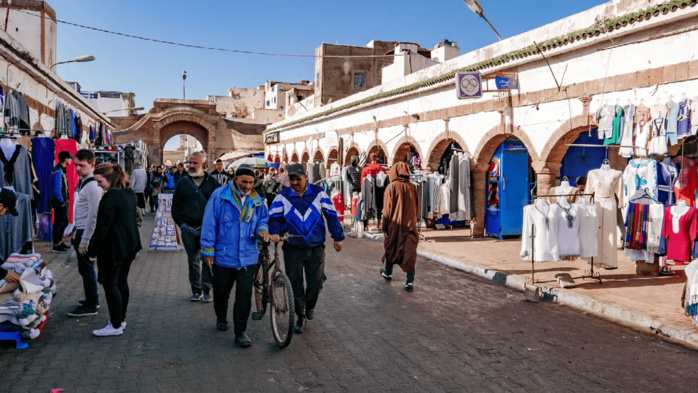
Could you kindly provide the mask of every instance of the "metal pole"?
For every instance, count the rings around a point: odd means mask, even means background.
[[[502,42],[502,38],[501,36],[494,27],[484,15],[484,13],[480,13],[479,16],[483,18],[492,29],[498,37],[500,42],[501,40]]]

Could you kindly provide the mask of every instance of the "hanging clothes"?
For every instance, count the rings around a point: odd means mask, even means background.
[[[687,315],[692,317],[692,321],[694,325],[698,325],[698,261],[692,261],[685,269],[686,278],[685,299],[685,311]]]
[[[691,261],[692,250],[694,243],[698,237],[698,211],[695,207],[675,205],[670,207],[665,207],[664,218],[664,223],[662,229],[662,237],[665,239],[666,247],[662,247],[666,254],[667,259],[676,261],[687,262]]]
[[[366,177],[363,181],[361,189],[362,202],[361,217],[362,221],[373,219],[377,217],[376,215],[377,209],[376,203],[375,188],[375,180],[371,177]]]
[[[74,113],[73,111],[74,119],[75,129],[73,137],[78,143],[79,145],[82,141],[82,139],[83,133],[82,126],[83,126],[80,114],[76,111]]]
[[[598,209],[597,205],[587,202],[585,198],[581,198],[577,210],[579,218],[579,242],[580,250],[579,257],[586,258],[596,257],[598,254],[598,238],[599,226]]]
[[[629,203],[628,211],[626,215],[626,226],[627,228],[625,240],[625,246],[627,249],[638,250],[645,250],[647,245],[647,228],[646,224],[649,214],[649,205],[632,203]]]
[[[614,129],[614,125],[615,111],[613,106],[605,105],[600,107],[597,111],[595,115],[594,121],[598,124],[598,139],[611,139],[613,134]]]
[[[453,154],[458,157],[458,165],[459,169],[458,176],[458,189],[457,198],[458,208],[456,213],[456,217],[452,220],[464,220],[469,221],[472,219],[473,213],[472,204],[473,206],[470,173],[470,161],[469,157],[462,153]]]
[[[635,128],[635,138],[634,147],[635,145],[634,153],[639,157],[648,157],[648,146],[651,134],[651,125],[649,121],[643,120],[636,123]],[[623,155],[623,157],[629,158],[629,156]]]
[[[29,109],[25,99],[22,93],[16,90],[11,93],[17,102],[18,110],[19,108],[18,117],[18,122],[19,132],[24,135],[29,135],[31,128],[31,124],[29,116]]]
[[[17,217],[8,214],[0,217],[0,258],[5,261],[10,254],[20,252],[25,245],[32,241],[34,219],[33,221],[31,206],[31,196],[23,193],[17,193],[17,199],[16,208],[19,214]]]
[[[560,258],[571,257],[576,257],[580,256],[579,218],[578,207],[576,204],[570,204],[566,207],[559,202],[550,205],[548,217],[550,222],[551,230],[555,232],[555,238],[558,243],[558,254]]]
[[[522,243],[520,255],[524,260],[531,260],[533,254],[534,262],[558,261],[560,258],[555,229],[550,224],[550,205],[539,203],[534,203],[524,207],[523,215],[522,236]],[[535,234],[534,238],[530,237]]]
[[[666,134],[667,142],[671,142],[671,145],[676,145],[678,142],[678,128],[679,104],[671,101],[667,104],[668,112],[666,120]]]
[[[13,142],[14,144],[13,154],[9,158],[1,148],[0,151],[0,186],[12,186],[16,193],[21,193],[27,195],[31,198],[33,196],[32,179],[31,162],[27,148]]]
[[[690,118],[691,132],[690,130],[691,135],[696,135],[698,132],[698,97],[691,102],[690,107]]]
[[[695,193],[698,186],[696,172],[696,162],[693,160],[686,157],[678,156],[673,159],[673,162],[680,165],[680,171],[674,186],[676,201],[683,200],[690,206],[695,206]]]
[[[123,157],[124,163],[124,169],[126,173],[130,176],[134,169],[135,165],[135,147],[128,145],[123,148],[124,158]]]
[[[51,171],[54,165],[54,153],[55,145],[53,139],[41,137],[32,138],[33,161],[38,181],[38,185],[40,198],[37,202],[37,213],[51,212],[52,208],[50,201],[50,195],[49,186]]]
[[[73,203],[75,197],[73,191],[76,189],[79,179],[73,162],[66,169],[66,175],[68,183],[68,190],[70,190],[68,197],[68,211],[69,223],[73,224]],[[55,145],[55,156],[54,163],[58,165],[58,154],[62,151],[68,151],[72,157],[77,151],[77,141],[70,139],[57,139],[54,141]]]
[[[136,161],[139,161],[144,168],[148,166],[148,151],[147,144],[140,140],[135,144],[136,150],[135,155]]]
[[[548,197],[547,200],[548,203],[557,203],[560,199],[564,198],[571,203],[576,203],[579,198],[577,195],[583,193],[577,187],[573,187],[568,185],[566,186],[557,186],[550,188],[549,194],[556,195],[572,195],[574,196],[556,197]]]
[[[331,165],[330,170],[330,176],[333,177],[337,177],[341,176],[341,169],[340,165],[336,162],[335,162]]]
[[[459,195],[458,190],[460,177],[459,174],[459,169],[458,158],[456,154],[452,154],[449,166],[448,179],[449,188],[450,192],[449,217],[450,219],[454,220],[458,219]]]
[[[635,106],[631,104],[624,107],[624,115],[621,124],[620,141],[621,147],[618,154],[626,158],[630,158],[633,154],[633,143],[634,137],[633,133],[634,129]]]
[[[689,100],[685,99],[679,102],[679,115],[677,119],[677,134],[679,139],[682,139],[691,136],[691,124],[690,109],[690,105]]]
[[[20,113],[19,104],[15,96],[8,90],[4,102],[4,109],[5,127],[7,128],[7,132],[15,133],[19,132]]]
[[[660,117],[652,120],[651,125],[652,125],[651,132],[651,138],[649,150],[649,155],[662,155],[666,156],[668,152],[667,143],[667,135],[666,131],[665,120]]]
[[[607,136],[604,138],[603,145],[614,145],[619,143],[620,141],[621,126],[622,120],[624,116],[624,110],[622,106],[614,106],[615,115],[613,119],[613,126],[611,136]]]
[[[623,205],[623,173],[616,170],[610,170],[604,171],[596,169],[590,171],[587,176],[586,192],[594,194],[598,212],[600,230],[598,232],[598,241],[599,253],[598,257],[594,259],[594,264],[609,268],[615,268],[618,266],[617,257],[617,218],[618,204]]]
[[[88,138],[89,142],[94,144],[96,141],[96,133],[95,129],[91,124],[89,127],[89,134]]]
[[[675,184],[678,178],[678,169],[676,164],[666,157],[660,162],[658,162],[657,169],[657,173],[658,193],[657,200],[666,206],[674,205],[674,190]]]
[[[624,190],[623,199],[627,203],[634,194],[639,190],[646,189],[647,193],[656,199],[658,195],[657,166],[657,162],[652,159],[647,159],[639,158],[630,160],[623,173]],[[624,212],[627,208],[627,205],[624,205]]]
[[[431,211],[433,215],[438,212],[439,203],[440,199],[440,188],[443,183],[444,176],[438,172],[436,172],[428,176],[429,181],[430,197],[430,201]]]

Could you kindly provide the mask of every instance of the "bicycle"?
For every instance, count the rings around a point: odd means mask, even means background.
[[[271,260],[268,248],[271,242],[265,242],[257,235],[252,238],[258,240],[261,247],[254,284],[254,290],[256,310],[252,315],[252,320],[260,320],[265,316],[267,304],[271,304],[270,315],[271,327],[275,342],[279,348],[284,348],[290,344],[293,335],[295,320],[295,309],[293,291],[289,278],[279,268],[280,263],[278,250],[279,244],[275,244],[274,258]],[[287,234],[280,239],[284,241],[299,236]]]

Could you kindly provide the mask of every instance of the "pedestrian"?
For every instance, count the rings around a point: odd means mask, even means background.
[[[176,188],[173,196],[171,212],[173,219],[181,231],[183,245],[187,254],[189,269],[189,278],[192,294],[188,300],[197,301],[211,302],[212,274],[211,267],[207,264],[202,264],[200,240],[201,236],[201,230],[206,206],[212,194],[219,186],[218,182],[209,174],[203,170],[206,157],[204,152],[195,152],[190,155],[188,167],[189,176],[184,176]]]
[[[262,199],[266,199],[266,190],[264,186],[264,177],[263,172],[255,168],[254,173],[255,180],[253,188],[256,192]]]
[[[146,212],[149,212],[149,207],[151,206],[151,202],[150,201],[152,192],[151,189],[151,183],[152,179],[153,167],[152,165],[148,165],[146,169],[146,187],[144,193],[145,198],[146,202],[145,204],[146,206]]]
[[[359,155],[355,155],[351,157],[351,165],[345,169],[345,176],[344,180],[350,185],[350,193],[356,192],[361,193],[361,175],[362,169],[358,166],[359,160]]]
[[[325,243],[326,231],[324,217],[334,242],[334,248],[338,253],[342,248],[342,242],[345,236],[332,202],[321,187],[307,182],[307,175],[302,164],[294,164],[286,167],[291,187],[280,191],[272,204],[270,212],[269,226],[273,242],[278,243],[282,234],[286,233],[300,237],[292,238],[285,242],[282,248],[284,257],[285,271],[292,284],[295,302],[295,311],[298,318],[295,328],[295,333],[302,333],[306,319],[310,320],[314,319],[314,312],[323,283],[327,279],[324,273]],[[304,288],[304,274],[305,272],[306,288]]]
[[[130,188],[130,182],[128,176],[120,165],[114,165],[107,163],[101,163],[95,167],[94,176],[97,183],[105,192],[100,202],[95,228],[87,253],[92,257],[97,257],[98,273],[98,282],[102,283],[109,310],[110,320],[106,327],[92,332],[96,336],[111,336],[123,334],[126,325],[125,321],[129,298],[128,274],[138,251],[142,250],[137,222],[137,200],[135,194]]]
[[[78,271],[82,278],[85,299],[78,301],[80,305],[66,314],[71,317],[77,317],[97,315],[99,306],[98,284],[94,266],[95,262],[88,254],[88,248],[94,232],[98,215],[98,209],[104,192],[98,185],[93,174],[95,166],[95,155],[91,150],[83,149],[76,152],[74,159],[75,168],[80,179],[76,191],[76,200],[74,212],[75,234],[72,241],[76,253],[78,264]]]
[[[158,196],[162,191],[164,183],[165,185],[166,180],[162,173],[162,167],[157,166],[154,172],[151,173],[151,177],[150,184],[151,190],[150,205],[153,212],[157,211],[158,202],[159,200]]]
[[[131,174],[131,188],[136,195],[137,199],[137,206],[138,218],[137,220],[139,228],[142,226],[143,216],[146,205],[145,204],[145,192],[147,181],[147,174],[145,170],[141,167],[141,162],[137,160],[134,163],[134,168]]]
[[[177,171],[175,166],[171,167],[170,166],[169,172],[166,173],[166,182],[164,185],[165,192],[170,192],[174,191],[176,184],[176,180],[175,175]]]
[[[251,299],[254,280],[257,271],[258,251],[257,242],[248,235],[255,233],[267,241],[271,240],[268,230],[268,211],[263,200],[254,190],[254,173],[248,165],[242,165],[237,169],[233,182],[216,190],[206,206],[201,238],[201,250],[206,259],[207,265],[213,269],[214,308],[217,319],[216,327],[220,330],[228,330],[227,318],[229,297],[233,286],[235,286],[235,297],[233,311],[235,342],[241,347],[248,347],[252,344],[245,332],[251,309]]]
[[[281,167],[279,170],[279,178],[280,190],[283,190],[290,187],[290,183],[289,180],[288,175],[285,168]]]
[[[280,186],[279,177],[277,174],[276,168],[272,167],[269,172],[265,177],[264,182],[264,186],[266,194],[267,207],[270,208],[271,204],[275,198],[279,191]]]
[[[385,234],[384,248],[385,252],[382,260],[385,266],[379,270],[381,275],[387,282],[391,280],[394,265],[399,265],[407,274],[406,283],[404,287],[406,291],[412,292],[415,273],[415,266],[417,258],[418,234],[417,224],[418,220],[419,204],[418,194],[416,186],[410,182],[410,174],[408,164],[399,161],[390,168],[389,176],[390,182],[385,191],[384,198],[382,230]]]
[[[223,161],[221,159],[217,159],[215,163],[216,168],[211,174],[218,182],[221,186],[227,184],[231,181],[231,176],[224,169]]]
[[[0,190],[0,216],[4,216],[8,213],[15,217],[19,215],[19,213],[16,208],[17,197],[14,191],[9,188],[2,187]],[[9,283],[13,283],[19,281],[20,277],[16,272],[6,270],[0,266],[0,280],[4,280]],[[1,261],[0,265],[2,265]]]
[[[228,173],[231,178],[234,177],[234,172],[235,172],[233,168],[228,168]]]
[[[50,198],[53,209],[53,219],[54,219],[52,236],[53,244],[52,251],[56,253],[65,253],[70,247],[63,242],[64,232],[69,223],[68,212],[69,197],[68,184],[66,173],[66,167],[72,163],[72,158],[69,152],[65,151],[61,151],[58,155],[58,162],[52,170],[50,180],[50,187],[51,193]]]
[[[183,177],[187,175],[185,171],[185,167],[183,163],[178,163],[176,172],[174,174],[175,183],[175,187],[177,186],[176,185]]]

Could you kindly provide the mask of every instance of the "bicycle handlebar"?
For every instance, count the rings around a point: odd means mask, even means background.
[[[281,241],[286,241],[292,238],[301,238],[304,236],[289,234],[287,233],[280,238]],[[264,239],[260,236],[258,235],[252,235],[251,238],[255,240],[262,240]]]

